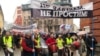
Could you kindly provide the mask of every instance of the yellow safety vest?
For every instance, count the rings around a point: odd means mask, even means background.
[[[35,47],[38,48],[40,48],[40,38],[38,37],[37,41],[35,38],[35,40],[37,44]]]
[[[63,47],[63,41],[64,43],[63,39],[61,39],[57,38],[56,40],[58,49],[62,49]]]
[[[12,36],[9,36],[7,40],[5,36],[3,38],[3,42],[5,46],[6,44],[6,46],[11,48],[12,46]]]
[[[73,44],[71,43],[73,42],[72,38],[66,38],[66,41],[67,45]]]

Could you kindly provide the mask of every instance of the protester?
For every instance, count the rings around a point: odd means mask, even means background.
[[[38,56],[40,55],[41,49],[41,45],[40,40],[41,42],[40,38],[40,35],[39,34],[35,34],[34,37],[34,42],[36,43],[35,46],[35,55]]]
[[[80,44],[79,51],[80,56],[84,56],[83,55],[86,51],[86,45],[84,40],[82,36],[84,35],[79,35],[79,40]]]
[[[64,43],[63,39],[61,35],[60,34],[56,40],[57,45],[58,49],[58,56],[63,56],[64,50],[63,52],[64,48]]]
[[[24,32],[21,36],[20,41],[19,45],[20,44],[21,56],[22,56],[22,53],[23,49],[21,45],[22,44],[22,40],[25,39],[25,33]]]
[[[19,45],[20,40],[20,36],[19,33],[15,32],[17,33],[13,34],[14,40],[14,42],[16,46],[16,48],[20,48],[20,43]]]
[[[86,56],[90,56],[88,55],[94,56],[95,52],[95,48],[97,43],[97,41],[91,32],[90,34],[89,32],[88,37],[86,37],[85,41],[87,48],[87,52]]]
[[[68,52],[68,56],[73,56],[73,51],[72,53],[70,48],[73,42],[73,38],[72,40],[70,33],[69,35],[69,32],[66,38],[66,45]],[[70,55],[70,53],[71,53],[71,54]]]
[[[23,48],[22,52],[22,56],[33,56],[35,51],[34,46],[34,45],[31,35],[28,33],[22,41],[22,48]]]
[[[56,45],[56,41],[53,34],[51,33],[49,38],[46,40],[46,44],[48,45],[49,53],[50,56],[53,56],[53,52],[56,52],[56,49],[52,49],[57,47],[55,47]]]
[[[11,36],[10,32],[6,32],[6,35],[3,36],[3,48],[5,55],[6,56],[11,55],[9,56],[14,56],[13,52],[14,53],[13,47],[14,49],[14,45],[13,36]]]
[[[80,56],[78,50],[79,52],[80,44],[78,37],[77,39],[76,37],[72,44],[72,49],[71,47],[72,50],[71,51],[73,52],[73,56]]]

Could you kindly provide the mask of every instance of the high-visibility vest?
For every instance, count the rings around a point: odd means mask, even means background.
[[[34,47],[39,48],[41,47],[40,43],[40,39],[39,36],[37,40],[36,38],[35,40],[37,44],[37,45]]]
[[[72,38],[66,38],[66,41],[67,45],[73,44],[71,43],[73,42]]]
[[[9,36],[7,40],[5,36],[3,38],[3,42],[5,46],[6,44],[6,46],[11,48],[13,43],[11,42],[13,41],[12,36]]]
[[[63,39],[61,39],[57,38],[56,40],[57,44],[57,47],[60,49],[64,48],[63,47],[63,41],[64,43]]]

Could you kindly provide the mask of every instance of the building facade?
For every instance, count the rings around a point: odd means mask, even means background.
[[[14,24],[21,26],[23,26],[23,22],[22,13],[22,7],[20,6],[18,6],[15,11],[14,18],[13,16],[14,20]]]
[[[57,32],[61,29],[59,29],[60,25],[65,24],[73,25],[73,19],[63,18],[53,18],[45,20],[46,22],[45,26],[48,30],[49,33],[50,31],[53,32]],[[72,5],[70,0],[48,0],[48,3],[59,5],[66,7],[71,7]],[[71,30],[72,30],[72,29],[71,28]]]
[[[30,25],[30,24],[37,23],[38,28],[41,29],[42,31],[45,31],[45,32],[58,32],[59,30],[60,25],[62,25],[62,24],[69,24],[69,25],[73,25],[73,19],[68,19],[68,18],[35,18],[30,15],[32,14],[32,8],[29,7],[29,4],[26,4],[26,5],[22,5],[22,11],[23,11],[23,19],[24,19],[23,22],[24,22],[24,26],[26,26],[26,25]],[[64,3],[64,0],[63,1],[62,0],[59,0],[59,1],[58,0],[48,0],[47,2],[51,3],[51,4],[57,4],[57,5],[61,5],[61,6],[67,6],[67,7],[73,6],[71,4],[70,0],[68,0],[69,2]],[[44,1],[45,3],[46,1]],[[66,1],[66,0],[65,0]],[[31,17],[30,17],[31,16]]]
[[[31,10],[30,6],[29,8],[30,4],[24,4],[22,5],[22,9],[23,21],[23,26],[27,26],[33,24],[34,23],[31,17]]]
[[[95,37],[96,37],[96,38],[99,43],[100,41],[100,25],[99,27],[100,23],[100,18],[99,20],[100,16],[100,6],[97,5],[100,5],[100,0],[80,0],[80,3],[81,5],[89,2],[93,2],[93,9],[94,7],[93,12],[93,20],[94,20],[93,29],[92,28],[92,19],[91,21],[92,18],[88,19],[87,18],[83,19],[80,20],[80,24],[81,28],[83,28],[87,26],[89,26],[92,32],[92,29]]]
[[[4,17],[3,12],[1,6],[0,7],[0,29],[1,31],[4,27]]]

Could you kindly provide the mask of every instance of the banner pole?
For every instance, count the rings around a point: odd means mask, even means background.
[[[92,37],[94,37],[94,18],[92,18],[91,22],[92,20],[92,24],[91,27],[93,36]],[[94,46],[93,41],[94,41],[93,38],[92,39],[92,48]],[[90,56],[94,56],[94,51],[93,53],[94,49],[93,48],[92,53],[92,55]]]

